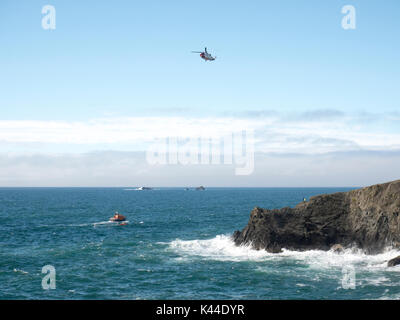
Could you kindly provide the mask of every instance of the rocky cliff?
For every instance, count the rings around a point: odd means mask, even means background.
[[[295,208],[286,208],[270,210],[256,207],[251,213],[247,226],[241,232],[237,231],[232,235],[236,245],[250,244],[256,249],[264,249],[273,253],[280,252],[282,248],[293,250],[310,250],[315,249],[328,250],[334,245],[340,245],[344,247],[356,246],[364,250],[368,253],[377,253],[387,246],[399,246],[400,242],[400,180],[372,186],[352,191],[312,197],[309,201],[298,204]]]

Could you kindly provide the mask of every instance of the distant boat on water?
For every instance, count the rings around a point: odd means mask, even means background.
[[[120,214],[117,211],[114,216],[109,219],[109,221],[114,222],[121,222],[126,221],[126,217],[124,215]]]
[[[195,191],[196,190],[197,191],[201,191],[205,190],[205,187],[203,186],[199,186],[201,187],[196,187]]]
[[[148,190],[154,190],[152,188],[148,187],[140,187],[135,190],[141,191]]]

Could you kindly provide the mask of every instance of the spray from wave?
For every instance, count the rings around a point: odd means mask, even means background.
[[[347,249],[340,253],[329,251],[316,250],[304,251],[293,251],[284,249],[282,253],[275,254],[269,253],[263,250],[254,250],[250,245],[246,246],[236,246],[233,241],[230,235],[219,235],[214,238],[205,240],[192,240],[186,241],[178,239],[169,243],[169,248],[181,256],[192,257],[222,261],[232,261],[277,262],[285,262],[290,261],[294,263],[305,265],[313,269],[321,269],[342,268],[350,265],[367,270],[387,270],[387,261],[396,256],[400,255],[400,251],[389,248],[384,252],[376,255],[367,255],[359,249]],[[390,269],[393,271],[400,272],[400,265]]]
[[[387,261],[399,255],[400,251],[389,248],[383,253],[376,255],[367,255],[359,249],[347,249],[340,253],[319,250],[299,251],[283,250],[282,253],[274,254],[261,250],[257,251],[248,246],[236,246],[229,235],[219,235],[214,238],[205,240],[192,240],[186,241],[178,239],[168,243],[168,248],[179,255],[178,261],[191,262],[195,259],[209,260],[238,263],[243,262],[254,262],[253,271],[265,274],[272,278],[284,275],[295,280],[298,287],[316,287],[320,282],[331,281],[336,282],[337,286],[334,290],[343,290],[343,274],[354,269],[355,275],[355,283],[357,288],[373,287],[378,288],[383,287],[388,288],[379,299],[397,299],[398,295],[392,293],[390,288],[400,286],[400,265],[392,268],[387,268]]]
[[[170,248],[180,254],[188,256],[195,256],[222,261],[241,261],[248,260],[261,261],[273,255],[265,251],[257,251],[250,248],[250,246],[236,246],[229,235],[217,235],[215,238],[206,240],[194,240],[186,241],[177,239],[169,244]]]

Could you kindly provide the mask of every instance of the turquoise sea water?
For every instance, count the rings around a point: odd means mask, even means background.
[[[128,188],[0,188],[0,299],[396,299],[400,298],[400,268],[386,268],[386,261],[400,253],[393,250],[374,256],[368,256],[356,250],[348,250],[342,254],[318,251],[298,252],[288,251],[275,255],[242,247],[236,247],[230,239],[230,235],[247,224],[251,209],[257,206],[268,208],[278,208],[295,205],[303,199],[318,194],[349,190],[345,188],[327,189],[265,188],[247,189],[211,188],[204,191],[186,191],[181,188],[162,188],[149,191],[140,191]],[[42,267],[46,265],[53,265],[56,271],[56,290],[42,290]],[[345,289],[342,283],[344,268],[352,267],[355,273],[355,289]],[[107,222],[116,210],[128,217],[129,223],[124,226]]]

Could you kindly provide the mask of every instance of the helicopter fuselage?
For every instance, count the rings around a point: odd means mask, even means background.
[[[213,61],[216,59],[209,54],[204,52],[203,52],[200,55],[200,57],[206,61]]]

